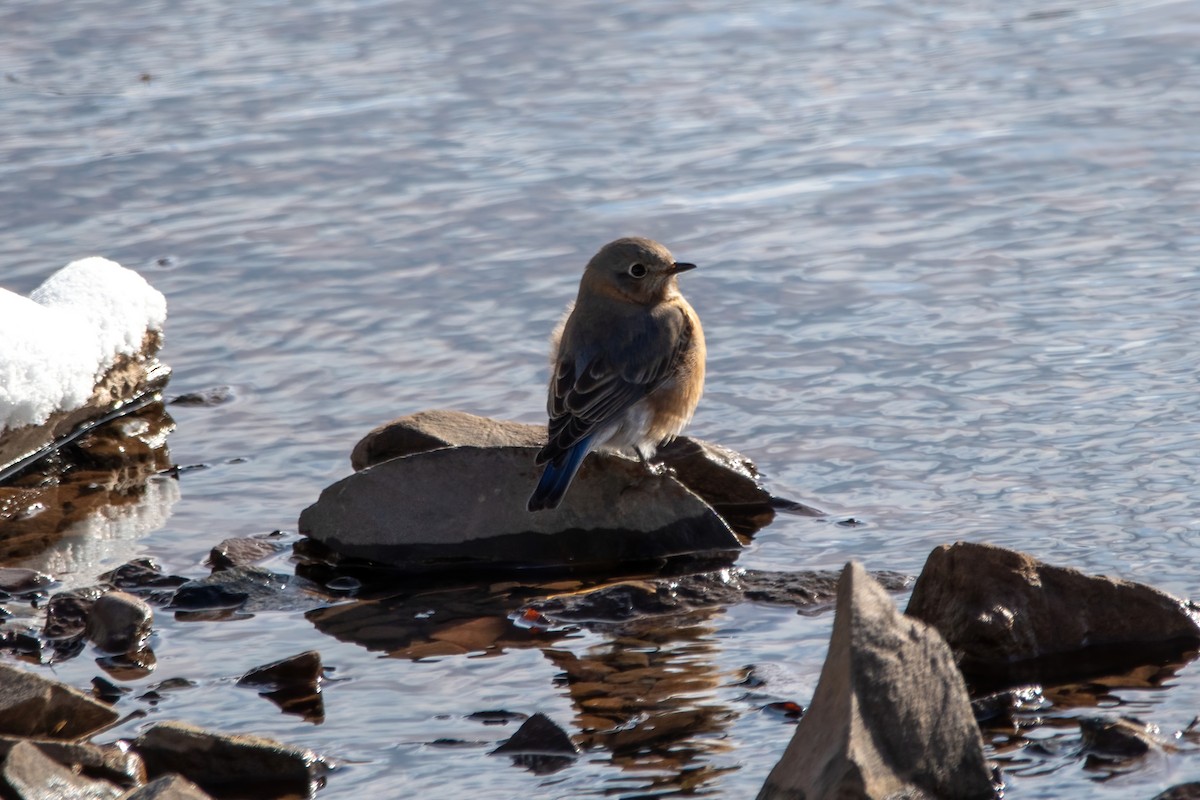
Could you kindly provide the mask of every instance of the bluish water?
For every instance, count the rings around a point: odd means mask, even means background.
[[[1006,3],[890,2],[574,4],[457,2],[41,3],[19,0],[0,7],[0,280],[25,292],[70,259],[99,252],[141,271],[170,301],[166,351],[176,393],[229,384],[236,401],[212,408],[175,407],[171,454],[193,470],[122,556],[151,554],[172,571],[200,575],[208,548],[224,537],[287,529],[324,486],[349,472],[349,447],[375,423],[422,408],[447,407],[534,422],[543,419],[545,341],[592,251],[618,235],[650,235],[702,267],[683,281],[709,337],[709,386],[691,431],[755,457],[777,491],[831,511],[829,520],[782,519],[759,534],[742,565],[783,569],[836,567],[848,560],[916,573],[933,546],[963,538],[1015,547],[1054,562],[1141,580],[1182,595],[1200,596],[1200,394],[1196,390],[1200,284],[1200,6],[1187,2]],[[479,710],[543,711],[570,729],[577,713],[546,650],[529,644],[494,653],[417,661],[390,657],[323,635],[299,614],[276,612],[224,624],[159,620],[155,681],[179,675],[199,682],[149,710],[224,729],[257,731],[349,761],[320,796],[561,797],[653,794],[656,779],[690,770],[701,793],[733,799],[752,795],[792,734],[736,685],[744,664],[774,665],[793,699],[806,702],[815,684],[832,617],[741,605],[713,613],[654,651],[672,669],[701,677],[676,706],[714,708],[712,725],[674,748],[675,760],[630,762],[597,749],[563,772],[537,777],[484,754],[512,731],[465,719]],[[1185,752],[1104,783],[1068,755],[1012,778],[1008,797],[1148,797],[1172,782],[1200,776],[1196,755]],[[245,668],[310,647],[336,668],[319,727],[288,717],[232,685]],[[1167,731],[1186,726],[1200,701],[1200,682],[1189,666],[1165,689],[1120,689],[1118,699]],[[601,633],[580,633],[547,647],[595,658],[613,643]],[[97,669],[86,656],[58,666],[59,677],[84,686]],[[455,749],[431,746],[440,736],[477,743]]]

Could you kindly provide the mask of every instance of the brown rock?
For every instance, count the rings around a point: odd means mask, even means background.
[[[704,502],[669,475],[651,475],[636,461],[596,452],[588,457],[563,505],[553,511],[531,515],[524,506],[538,474],[532,447],[453,447],[386,461],[358,472],[325,489],[317,503],[302,512],[299,530],[344,556],[364,558],[411,570],[430,571],[447,568],[492,570],[527,566],[589,569],[698,553],[735,553],[741,545],[724,521]]]
[[[1200,610],[1193,604],[1148,586],[1105,576],[1091,576],[1074,569],[1048,565],[1024,553],[984,544],[960,542],[934,549],[915,585],[906,613],[936,627],[955,652],[962,670],[974,681],[1008,683],[1079,678],[1174,656],[1200,644]]]
[[[110,591],[98,598],[92,607],[87,624],[87,637],[101,650],[116,653],[122,653],[137,650],[151,631],[153,616],[152,608],[142,599],[122,591]]]
[[[31,593],[47,588],[54,582],[53,578],[31,569],[11,567],[2,567],[0,571],[0,592],[12,595],[19,595]]]
[[[0,736],[0,759],[4,758],[13,747],[22,742],[34,744],[47,756],[59,764],[87,777],[102,780],[128,788],[144,783],[146,779],[145,767],[138,755],[115,744],[97,745],[86,743],[74,743],[48,739],[28,739]]]
[[[119,800],[211,800],[210,796],[192,782],[176,774],[168,774],[160,777],[123,795]]]
[[[9,795],[20,800],[108,800],[112,800],[121,794],[121,790],[107,782],[94,780],[80,776],[50,758],[31,742],[18,742],[9,750],[0,773]]]
[[[852,561],[842,572],[829,650],[811,706],[796,726],[792,740],[758,795],[759,800],[864,798],[927,797],[962,800],[994,798],[995,794],[964,682],[955,667],[950,650],[932,628],[898,613],[886,592],[868,576],[862,566]]]
[[[1179,784],[1166,790],[1153,798],[1153,800],[1200,800],[1200,782],[1187,782],[1189,783]]]
[[[225,735],[178,722],[165,722],[154,725],[133,742],[133,747],[145,761],[148,774],[153,778],[176,772],[211,793],[219,795],[235,785],[242,794],[265,798],[298,794],[306,797],[313,791],[315,783],[325,771],[325,761],[310,750],[290,747],[266,738],[248,735]]]
[[[280,542],[265,538],[251,537],[227,538],[210,550],[208,562],[214,570],[228,569],[237,566],[247,566],[263,560],[282,551],[286,546]]]
[[[322,674],[322,664],[319,651],[307,651],[302,653],[255,668],[244,674],[238,681],[238,685],[255,686],[274,688],[298,684],[316,684]]]
[[[58,739],[75,739],[87,736],[113,723],[119,715],[109,707],[70,687],[4,663],[0,663],[0,734],[20,736],[36,736]]]
[[[1084,749],[1089,755],[1109,760],[1125,760],[1142,757],[1153,751],[1162,751],[1166,743],[1161,739],[1157,726],[1147,724],[1131,718],[1122,718],[1114,719],[1098,717],[1078,718]]]

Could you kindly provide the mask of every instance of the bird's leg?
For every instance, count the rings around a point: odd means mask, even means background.
[[[641,446],[635,445],[634,450],[642,464],[646,469],[649,474],[657,476],[672,474],[672,470],[664,464],[660,463],[654,463],[649,459],[651,458]]]

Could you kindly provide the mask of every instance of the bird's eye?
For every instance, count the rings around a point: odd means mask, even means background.
[[[633,263],[628,269],[628,273],[631,277],[639,279],[645,277],[648,270],[642,263]]]

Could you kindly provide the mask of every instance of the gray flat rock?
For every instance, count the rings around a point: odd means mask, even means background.
[[[300,517],[300,531],[345,556],[369,559],[408,569],[536,567],[591,567],[616,563],[645,561],[680,555],[741,549],[736,537],[711,507],[669,475],[651,475],[639,462],[605,454],[590,454],[560,508],[531,515],[524,506],[540,471],[534,464],[534,447],[456,447],[430,451],[376,463],[330,486]]]

